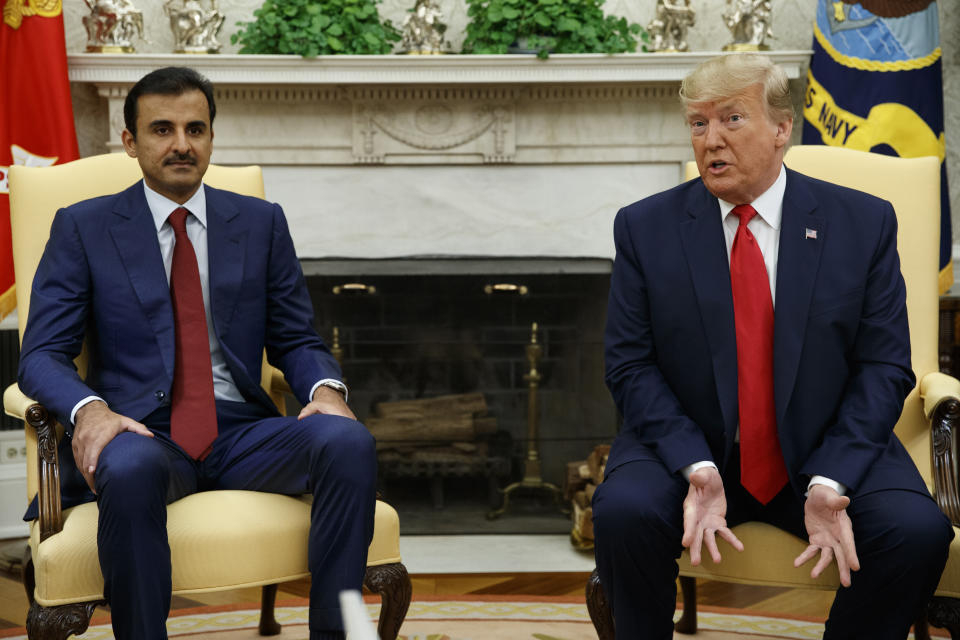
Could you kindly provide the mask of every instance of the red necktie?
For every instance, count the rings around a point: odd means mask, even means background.
[[[749,205],[738,205],[731,212],[740,218],[730,257],[730,269],[736,329],[738,394],[741,460],[741,484],[760,502],[765,505],[783,488],[788,478],[777,434],[773,384],[773,351],[774,313],[768,277],[761,250],[746,224],[758,213]]]
[[[200,276],[195,251],[186,232],[187,209],[180,207],[170,214],[168,220],[175,233],[170,282],[175,328],[175,364],[171,404],[171,438],[193,458],[201,460],[207,455],[217,434],[217,422],[210,351]]]

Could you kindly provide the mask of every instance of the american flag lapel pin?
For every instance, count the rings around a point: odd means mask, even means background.
[[[817,240],[817,230],[815,229],[805,228],[805,232],[804,239],[812,239]]]

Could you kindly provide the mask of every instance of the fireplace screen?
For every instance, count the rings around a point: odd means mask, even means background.
[[[404,533],[569,533],[569,501],[562,498],[569,462],[586,458],[597,444],[608,444],[617,432],[617,413],[603,382],[602,342],[610,262],[569,265],[549,272],[524,260],[524,268],[507,274],[502,260],[485,274],[485,261],[439,261],[456,264],[453,275],[423,260],[382,263],[370,270],[370,261],[328,263],[321,261],[304,263],[319,331],[340,360],[350,393],[351,408],[377,438],[380,493],[399,511]]]

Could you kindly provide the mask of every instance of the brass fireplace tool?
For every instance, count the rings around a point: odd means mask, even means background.
[[[553,495],[562,512],[566,512],[562,505],[562,492],[557,486],[542,479],[538,447],[539,443],[539,421],[538,390],[541,374],[537,369],[537,365],[542,355],[542,347],[537,340],[538,324],[533,322],[530,342],[525,348],[530,370],[523,377],[529,384],[527,423],[528,427],[527,439],[528,447],[524,467],[524,476],[522,480],[511,484],[499,492],[503,495],[503,502],[500,508],[487,513],[487,519],[496,519],[507,511],[511,494],[521,489],[546,490]]]

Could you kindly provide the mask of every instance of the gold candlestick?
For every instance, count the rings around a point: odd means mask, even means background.
[[[528,426],[528,443],[527,454],[524,465],[524,475],[522,480],[511,484],[499,492],[503,495],[503,503],[499,509],[488,512],[487,519],[495,519],[504,514],[508,508],[511,494],[521,489],[545,490],[552,493],[561,511],[567,513],[561,502],[562,492],[557,486],[542,479],[539,452],[539,422],[538,389],[542,376],[537,369],[537,365],[542,355],[542,347],[537,340],[538,325],[535,321],[532,325],[531,339],[525,350],[530,369],[524,376],[529,385],[527,418]]]

